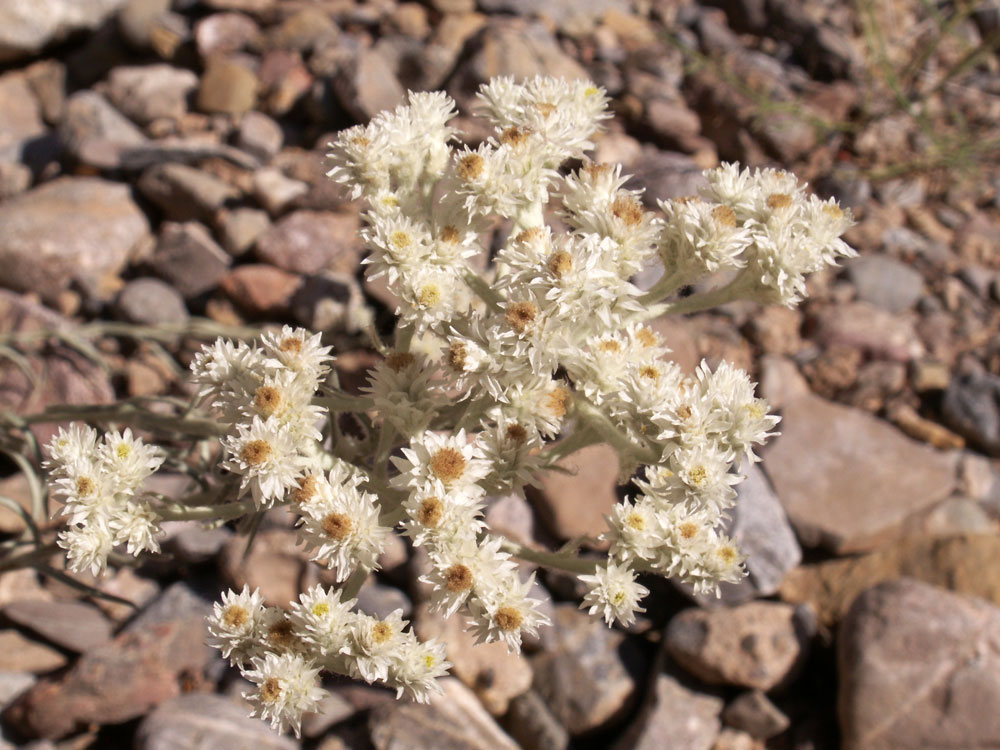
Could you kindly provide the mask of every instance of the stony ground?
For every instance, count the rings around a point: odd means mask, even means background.
[[[171,528],[165,548],[172,555],[91,583],[137,603],[139,610],[84,596],[58,579],[27,570],[0,576],[0,695],[3,747],[165,750],[224,748],[626,750],[995,747],[1000,743],[1000,171],[999,5],[995,0],[925,3],[914,0],[714,0],[429,0],[423,3],[382,0],[0,0],[0,404],[22,414],[50,405],[189,393],[181,380],[197,339],[164,333],[164,326],[207,319],[200,331],[285,320],[328,331],[340,354],[341,381],[356,386],[373,359],[356,330],[370,314],[388,331],[394,301],[359,273],[358,209],[322,176],[327,135],[397,103],[406,89],[448,89],[466,111],[476,86],[495,74],[589,75],[608,89],[616,113],[596,159],[624,162],[650,201],[695,193],[701,169],[725,160],[788,167],[856,212],[850,239],[862,257],[811,282],[810,300],[796,311],[737,305],[661,325],[683,366],[729,359],[752,371],[783,418],[782,432],[743,486],[733,531],[749,554],[749,579],[717,600],[696,600],[658,580],[647,613],[631,631],[609,630],[580,613],[573,580],[545,574],[553,623],[520,659],[495,646],[475,648],[457,625],[427,615],[413,573],[420,564],[401,543],[384,554],[382,572],[362,589],[363,608],[378,614],[402,607],[422,634],[446,637],[455,667],[445,698],[429,708],[396,703],[382,691],[347,683],[336,686],[322,715],[309,717],[301,744],[245,718],[240,681],[204,644],[203,613],[222,587],[251,583],[280,605],[319,575],[296,548],[286,517],[267,518],[245,562],[245,542],[228,529]],[[554,476],[528,500],[497,498],[488,512],[494,527],[521,540],[549,545],[602,529],[602,516],[621,495],[610,450],[597,446],[569,459],[577,474]],[[26,499],[25,479],[3,464],[0,495]],[[0,531],[9,538],[24,531],[19,516],[0,508]],[[483,137],[480,125],[462,116],[469,138]]]

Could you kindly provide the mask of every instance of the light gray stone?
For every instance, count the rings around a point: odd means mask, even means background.
[[[4,616],[15,623],[70,651],[83,653],[109,642],[112,634],[112,624],[100,610],[86,603],[66,601],[23,601],[10,603],[3,610]]]
[[[0,2],[0,61],[14,60],[34,54],[51,42],[60,40],[73,31],[96,28],[118,8],[123,4],[124,0],[32,0],[28,2],[15,2]]]
[[[143,173],[138,184],[139,190],[162,209],[168,218],[175,221],[210,220],[216,211],[227,202],[240,196],[237,189],[211,174],[183,164],[168,163],[152,166]]]
[[[29,79],[20,71],[0,76],[0,109],[3,113],[0,123],[0,162],[19,162],[26,145],[46,132],[40,105],[30,86]]]
[[[847,276],[855,287],[859,298],[894,314],[911,308],[916,302],[923,292],[924,282],[920,273],[908,265],[885,255],[867,255],[851,260],[847,265]]]
[[[103,169],[114,169],[121,166],[121,157],[124,152],[144,143],[147,139],[133,123],[110,104],[103,96],[93,90],[85,90],[76,93],[67,100],[65,117],[59,128],[59,135],[67,151],[82,163]]]
[[[620,742],[615,746],[615,750],[660,750],[665,747],[675,750],[711,750],[719,733],[721,726],[719,715],[724,702],[718,697],[698,693],[687,688],[671,675],[661,672],[656,677],[646,703]]]
[[[170,282],[183,297],[191,298],[215,287],[226,273],[232,258],[217,244],[204,226],[196,222],[176,223],[167,221],[163,226],[151,264],[158,275]]]
[[[182,296],[171,286],[157,279],[149,278],[140,278],[128,282],[119,294],[115,304],[117,313],[126,321],[143,325],[155,325],[169,323],[182,323],[189,319],[189,315]]]
[[[109,77],[109,97],[119,110],[142,125],[159,118],[178,120],[187,112],[187,97],[198,85],[198,78],[193,72],[164,64],[155,64],[146,66],[123,66],[114,68]]]

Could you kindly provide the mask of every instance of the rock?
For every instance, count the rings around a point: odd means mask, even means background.
[[[474,694],[455,679],[446,677],[438,681],[446,693],[428,706],[405,702],[386,702],[376,706],[372,712],[369,721],[371,740],[375,750],[424,750],[431,747],[452,750],[518,750],[518,746],[496,724],[481,706]]]
[[[402,87],[407,90],[420,91],[441,89],[450,74],[454,70],[459,51],[450,45],[436,43],[426,44],[418,39],[400,34],[382,37],[374,47],[375,52],[386,60]]]
[[[24,692],[35,684],[37,680],[34,675],[26,672],[8,671],[0,671],[0,708],[6,707],[13,699]]]
[[[494,499],[488,503],[485,513],[485,518],[488,526],[492,532],[500,534],[506,538],[529,547],[537,544],[534,513],[530,505],[518,492]]]
[[[124,0],[38,0],[32,3],[3,3],[0,7],[0,62],[6,62],[35,54],[48,44],[60,40],[75,31],[96,29],[122,4]]]
[[[502,725],[523,750],[567,750],[570,740],[569,733],[551,713],[542,697],[535,690],[530,690],[512,699]]]
[[[232,146],[199,137],[188,138],[170,136],[129,149],[121,154],[121,165],[124,170],[140,170],[167,162],[191,163],[216,158],[222,159],[245,169],[254,169],[259,166],[257,159],[251,155]]]
[[[272,50],[266,54],[261,63],[258,73],[262,93],[263,109],[276,116],[282,116],[288,113],[303,96],[312,88],[314,80],[312,75],[304,64],[299,53],[280,50]]]
[[[127,283],[118,296],[115,303],[117,314],[126,321],[142,325],[156,325],[168,323],[182,323],[188,320],[189,315],[182,296],[171,286],[157,279],[151,278],[139,278]]]
[[[269,31],[268,40],[271,46],[280,49],[305,53],[310,51],[323,41],[335,41],[338,35],[338,28],[328,13],[319,8],[305,7],[288,16],[282,23]]]
[[[767,750],[765,744],[761,741],[757,740],[747,733],[732,728],[724,727],[719,734],[711,750]]]
[[[664,746],[665,738],[669,738],[669,747],[673,750],[711,750],[721,728],[719,714],[723,706],[723,701],[716,697],[695,692],[682,685],[677,679],[667,673],[658,673],[646,702],[620,742],[615,746],[615,750],[658,750]]]
[[[739,695],[728,704],[722,714],[722,718],[727,725],[743,731],[757,739],[768,739],[784,732],[790,725],[790,719],[768,699],[764,692],[756,689]]]
[[[239,207],[230,210],[224,209],[217,214],[216,221],[220,236],[222,245],[230,255],[237,257],[248,251],[256,241],[271,225],[267,212],[258,209]]]
[[[381,619],[388,617],[394,610],[402,610],[403,617],[409,617],[413,609],[412,603],[407,595],[397,588],[380,583],[373,578],[369,578],[357,593],[357,609],[362,612],[373,615]]]
[[[70,651],[84,653],[103,645],[111,639],[112,624],[96,607],[80,602],[52,601],[27,601],[10,603],[3,610],[4,616],[15,623]]]
[[[990,455],[1000,457],[1000,376],[988,373],[970,373],[953,378],[945,392],[942,408],[945,419],[952,428],[965,437],[974,445]]]
[[[64,111],[66,94],[66,65],[58,60],[41,60],[25,69],[25,74],[39,104],[45,121],[51,124],[56,124],[62,119]]]
[[[335,692],[328,692],[320,701],[318,708],[315,712],[306,713],[303,717],[302,726],[302,735],[308,738],[322,737],[331,727],[350,718],[355,715],[356,709],[347,699]]]
[[[119,110],[141,124],[146,124],[158,118],[179,120],[187,113],[187,97],[198,85],[197,76],[190,71],[173,67],[165,63],[146,66],[126,66],[113,69],[109,78],[109,97]]]
[[[281,528],[259,530],[245,559],[244,554],[247,548],[247,539],[241,536],[233,536],[223,549],[219,562],[219,568],[228,586],[239,591],[246,583],[252,590],[259,588],[267,604],[272,606],[287,607],[289,602],[298,598],[300,577],[306,564],[304,555],[297,548],[297,535],[289,529]]]
[[[790,605],[768,602],[751,602],[734,607],[720,608],[714,610],[688,609],[673,617],[668,624],[664,639],[667,652],[687,671],[708,684],[730,684],[767,691],[788,683],[807,657],[810,626],[807,615]]]
[[[219,285],[222,290],[236,305],[249,314],[257,316],[272,317],[286,314],[291,307],[292,301],[302,284],[302,277],[265,264],[250,264],[237,267],[219,279]]]
[[[813,321],[815,328],[813,338],[819,345],[827,347],[839,345],[860,349],[873,357],[905,362],[920,358],[926,352],[916,332],[913,317],[895,316],[866,302],[852,302],[823,308]]]
[[[720,587],[720,600],[708,594],[697,597],[697,601],[704,606],[714,606],[718,603],[740,603],[756,597],[769,596],[777,592],[784,577],[801,562],[802,552],[780,501],[758,465],[752,464],[741,469],[747,478],[736,487],[738,494],[736,505],[730,512],[732,518],[724,526],[725,532],[733,538],[743,554],[747,556],[745,566],[749,575],[738,584],[723,583]]]
[[[42,680],[15,702],[6,715],[11,724],[27,736],[55,739],[65,736],[90,723],[111,724],[125,722],[143,715],[156,705],[179,694],[182,684],[198,683],[207,664],[218,656],[204,643],[207,636],[205,617],[210,610],[210,603],[194,594],[181,582],[166,590],[157,601],[134,620],[113,641],[87,652],[67,672],[56,679]]]
[[[552,629],[544,631],[544,650],[531,661],[535,676],[534,686],[561,724],[574,736],[608,725],[628,711],[634,699],[642,660],[634,644],[621,632],[607,628],[603,622],[580,611],[574,604],[555,605]]]
[[[886,417],[905,433],[915,439],[929,444],[938,449],[962,449],[965,445],[963,438],[936,422],[922,416],[910,405],[903,403],[898,403],[888,408]]]
[[[0,76],[0,110],[5,113],[0,125],[0,162],[17,162],[21,160],[23,150],[35,139],[45,134],[46,128],[42,118],[42,111],[30,85],[30,80],[24,73],[16,72]]]
[[[241,115],[253,109],[256,103],[258,87],[258,79],[254,72],[242,64],[219,58],[211,62],[202,77],[197,98],[197,106],[202,112]]]
[[[84,90],[73,95],[67,100],[65,117],[59,128],[60,139],[70,154],[84,164],[103,169],[115,169],[121,166],[121,156],[124,151],[143,144],[147,139],[136,126],[116,109],[102,95],[90,90]]]
[[[838,643],[839,710],[844,750],[862,750],[943,747],[985,748],[1000,744],[1000,715],[991,709],[1000,701],[1000,609],[979,600],[960,596],[914,581],[906,579],[879,585],[858,597],[843,625]]]
[[[624,186],[629,189],[643,189],[642,201],[648,208],[657,209],[657,200],[666,200],[697,195],[699,190],[707,185],[707,181],[702,174],[703,169],[690,156],[647,148],[631,169],[632,177]]]
[[[424,40],[430,34],[430,26],[427,11],[423,6],[415,2],[406,2],[398,5],[388,18],[391,27],[400,34],[418,40]]]
[[[32,171],[29,167],[19,163],[0,162],[0,201],[13,197],[24,192],[30,187],[33,178]]]
[[[781,599],[793,603],[807,603],[816,611],[819,622],[827,626],[838,622],[846,613],[852,601],[863,591],[879,583],[905,576],[961,593],[981,597],[1000,605],[1000,567],[997,562],[1000,551],[1000,541],[995,534],[965,534],[947,537],[911,536],[887,545],[870,554],[854,558],[830,561],[803,566],[790,573],[783,583],[780,591]]]
[[[406,92],[397,79],[394,72],[386,59],[375,50],[367,49],[360,51],[358,55],[348,60],[334,80],[333,88],[341,105],[360,122],[366,122],[382,110],[393,109],[405,100]]]
[[[252,154],[263,162],[267,161],[278,153],[283,145],[284,135],[280,124],[266,115],[256,111],[246,112],[242,119],[238,133],[237,145],[242,149]]]
[[[214,750],[225,747],[252,747],[261,750],[298,750],[300,744],[291,738],[279,735],[258,719],[249,717],[249,708],[246,703],[217,695],[189,694],[170,699],[160,705],[142,721],[136,731],[135,750]]]
[[[260,29],[254,20],[240,13],[227,12],[213,14],[199,21],[195,27],[195,40],[200,56],[204,59],[217,55],[222,56],[240,51],[251,42],[259,37]]]
[[[153,166],[144,171],[138,183],[139,191],[162,209],[168,218],[174,221],[210,220],[214,213],[227,202],[240,196],[238,190],[220,179],[206,172],[182,164],[166,163]]]
[[[273,168],[265,168],[256,171],[253,177],[254,194],[258,202],[272,215],[278,214],[286,207],[298,198],[305,195],[309,192],[309,187],[306,183],[286,177],[280,170]]]
[[[360,224],[356,214],[345,212],[340,213],[299,210],[285,217],[258,239],[255,252],[258,258],[282,269],[296,273],[311,274],[324,270],[353,274],[357,272],[361,251],[358,235]]]
[[[571,473],[547,472],[541,475],[539,488],[528,488],[528,496],[543,521],[558,538],[567,540],[582,536],[596,537],[608,528],[605,519],[618,501],[616,490],[619,471],[617,452],[610,446],[603,443],[588,446],[559,461],[557,465]]]
[[[810,547],[821,544],[841,553],[869,550],[893,534],[905,517],[948,496],[955,485],[954,458],[913,441],[892,427],[862,411],[836,404],[812,395],[796,373],[783,378],[786,386],[776,372],[782,367],[780,359],[764,357],[761,381],[761,394],[782,410],[781,436],[770,443],[765,450],[764,468],[801,540]]]
[[[488,712],[494,716],[503,716],[507,711],[512,699],[528,691],[532,684],[532,669],[528,661],[522,655],[510,653],[504,644],[497,642],[477,645],[474,635],[467,629],[459,616],[445,618],[438,614],[431,614],[424,605],[418,609],[415,621],[415,629],[421,639],[435,638],[444,643],[447,650],[447,658],[453,665],[451,673],[471,689]]]
[[[115,276],[125,266],[136,247],[148,237],[149,226],[143,213],[132,199],[128,186],[95,178],[64,177],[54,180],[0,204],[0,264],[3,268],[2,285],[18,291],[34,291],[47,298],[54,298],[74,280],[92,285],[109,276]]]
[[[853,259],[847,265],[847,276],[853,284],[860,299],[882,308],[893,314],[910,309],[916,302],[923,292],[924,286],[923,278],[919,272],[904,263],[884,255],[868,255]]]
[[[117,17],[118,25],[122,35],[132,46],[139,50],[144,50],[150,47],[155,28],[170,11],[171,5],[170,0],[126,0]]]
[[[164,222],[153,257],[150,264],[157,274],[168,281],[184,298],[192,298],[215,287],[227,272],[231,259],[212,238],[208,230],[198,222]]]
[[[765,353],[794,355],[802,348],[803,344],[800,332],[802,324],[802,315],[798,310],[775,306],[767,306],[757,312],[748,323],[748,332],[751,338]]]
[[[40,674],[53,671],[62,667],[67,663],[67,658],[60,652],[39,642],[28,639],[16,630],[9,629],[0,631],[0,671],[12,673],[27,673]],[[15,604],[25,604],[29,602],[15,602]]]
[[[168,522],[161,524],[166,535],[160,544],[165,553],[172,554],[180,562],[190,564],[201,564],[216,557],[233,536],[233,532],[224,526],[216,528],[207,528],[186,522]]]
[[[153,580],[138,575],[130,568],[122,567],[113,574],[98,580],[94,586],[102,592],[116,596],[131,602],[133,606],[106,599],[94,598],[94,603],[117,624],[122,623],[135,615],[136,611],[151,603],[161,592],[161,586]]]
[[[365,320],[370,317],[360,287],[354,277],[343,273],[325,272],[308,277],[295,294],[291,302],[293,316],[302,325],[314,331],[324,331],[340,329],[351,331],[364,327]]]
[[[0,495],[9,498],[30,514],[33,507],[32,492],[27,478],[22,472],[0,479]],[[23,515],[4,505],[0,507],[0,533],[18,535],[27,529]]]

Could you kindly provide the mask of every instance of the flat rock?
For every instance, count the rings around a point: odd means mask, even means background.
[[[925,348],[916,331],[914,318],[903,314],[895,315],[881,308],[864,301],[858,301],[845,304],[825,307],[812,319],[814,340],[825,347],[842,346],[859,349],[874,358],[905,362],[921,358],[925,353]]]
[[[39,642],[27,638],[16,630],[10,629],[0,631],[0,671],[17,673],[18,672],[40,674],[64,667],[68,659],[60,652]]]
[[[291,203],[309,192],[309,184],[288,177],[279,170],[274,168],[263,168],[255,172],[253,178],[254,195],[260,205],[273,215],[277,215]]]
[[[219,280],[219,285],[223,292],[243,311],[253,316],[270,317],[279,316],[287,313],[297,292],[302,287],[302,277],[266,264],[247,264],[238,266]]]
[[[674,750],[712,750],[721,728],[719,717],[724,702],[717,697],[696,692],[686,687],[668,673],[658,673],[646,702],[620,742],[615,746],[615,750],[659,750],[667,746]]]
[[[781,710],[770,701],[763,691],[752,690],[739,695],[728,704],[721,715],[727,725],[743,731],[756,739],[768,739],[785,731],[790,725],[790,720]]]
[[[156,164],[144,171],[138,183],[139,191],[163,210],[167,218],[175,221],[210,220],[216,211],[227,202],[239,197],[239,191],[231,185],[207,172],[179,163]]]
[[[248,557],[244,560],[247,541],[244,536],[233,536],[223,549],[219,562],[220,570],[228,586],[238,591],[245,585],[249,585],[251,590],[259,588],[267,604],[273,606],[287,607],[289,602],[299,597],[299,581],[306,563],[304,555],[297,547],[297,535],[289,529],[275,528],[258,531]]]
[[[40,104],[34,94],[27,76],[19,72],[0,75],[0,111],[5,112],[0,127],[0,162],[17,162],[21,160],[23,150],[33,140],[43,135],[46,131]]]
[[[91,90],[84,90],[74,94],[67,100],[65,117],[59,127],[60,139],[68,152],[79,161],[86,165],[103,169],[114,169],[120,167],[123,153],[146,142],[147,138],[135,125],[100,94]]]
[[[133,621],[113,641],[87,652],[62,677],[41,681],[18,699],[5,715],[11,724],[27,736],[56,739],[66,736],[89,724],[116,724],[140,717],[161,702],[179,695],[184,685],[198,684],[206,667],[218,655],[204,643],[207,636],[205,617],[210,610],[210,602],[193,595],[182,582],[167,589],[158,600]]]
[[[124,0],[34,0],[30,3],[10,2],[0,4],[0,61],[6,62],[35,54],[48,44],[62,39],[74,31],[95,29],[123,4]]]
[[[202,77],[197,97],[198,108],[203,112],[236,115],[241,115],[253,109],[256,103],[259,84],[256,74],[247,67],[237,62],[223,59],[215,59],[208,67]]]
[[[154,325],[172,323],[182,323],[189,319],[189,315],[182,296],[174,287],[155,278],[139,278],[128,282],[119,294],[115,303],[116,312],[126,321],[143,325]]]
[[[550,472],[541,475],[541,488],[528,488],[528,496],[544,522],[557,537],[568,540],[581,536],[596,537],[608,528],[605,519],[618,501],[616,487],[619,470],[617,453],[611,446],[602,443],[585,447],[562,460],[557,464],[572,473]]]
[[[838,640],[839,708],[844,750],[904,749],[937,747],[990,748],[1000,744],[1000,714],[993,709],[1000,703],[1000,609],[980,600],[961,596],[905,578],[869,589],[856,600],[842,626]]]
[[[990,455],[1000,457],[1000,376],[988,373],[959,375],[951,381],[945,393],[942,406],[945,420],[957,431],[978,447]]]
[[[641,658],[636,648],[623,632],[610,629],[600,620],[581,612],[574,604],[555,605],[552,629],[545,630],[543,636],[544,650],[532,660],[535,677],[534,686],[564,727],[573,735],[583,734],[608,724],[627,713],[636,695],[637,679],[641,678]]]
[[[2,609],[4,616],[19,625],[68,650],[79,653],[84,653],[111,641],[112,623],[94,606],[80,602],[56,601],[25,601],[11,603]]]
[[[187,111],[187,97],[198,85],[198,78],[193,72],[164,64],[156,64],[145,66],[123,66],[114,68],[109,77],[109,97],[119,110],[140,124],[146,124],[157,118],[179,120]]]
[[[378,582],[372,575],[362,586],[357,595],[357,610],[374,616],[381,619],[387,618],[393,611],[401,610],[403,618],[409,618],[413,610],[413,604],[409,597],[398,588]]]
[[[392,109],[405,101],[406,91],[397,79],[389,61],[377,51],[370,49],[364,49],[347,61],[334,80],[334,90],[341,104],[359,121],[366,122],[380,111]]]
[[[217,214],[216,221],[222,245],[232,256],[237,257],[248,251],[255,243],[258,238],[272,225],[267,212],[258,209],[243,207],[239,207],[230,210],[224,209]]]
[[[631,168],[632,175],[625,187],[629,189],[644,189],[642,199],[646,207],[657,209],[657,200],[666,200],[697,195],[700,189],[707,186],[707,181],[703,175],[703,169],[690,155],[647,148]]]
[[[198,51],[203,59],[213,55],[225,55],[240,51],[249,43],[260,35],[260,28],[253,19],[240,13],[227,12],[213,14],[199,21],[195,26],[195,40]]]
[[[251,153],[262,161],[267,161],[280,151],[284,140],[284,135],[281,125],[273,119],[260,112],[250,111],[241,119],[238,135],[237,145],[242,149]]]
[[[0,708],[4,707],[13,699],[34,685],[37,679],[33,674],[27,672],[7,671],[0,671]]]
[[[851,260],[847,265],[847,276],[854,286],[860,299],[875,305],[892,313],[898,313],[911,308],[923,292],[924,282],[920,273],[911,267],[895,259],[885,255],[867,255]]]
[[[863,591],[881,582],[903,577],[908,577],[964,594],[982,597],[1000,606],[1000,539],[994,534],[970,534],[945,537],[907,537],[886,545],[869,554],[857,557],[802,566],[789,574],[783,583],[780,592],[782,599],[792,603],[807,603],[814,609],[821,624],[834,625],[845,615],[853,600]]]
[[[133,200],[128,186],[91,177],[66,177],[59,178],[0,204],[0,264],[3,268],[2,285],[18,291],[34,291],[45,297],[55,297],[74,279],[91,284],[118,273],[128,262],[134,250],[149,235],[149,225],[143,213]]]
[[[955,486],[955,457],[914,441],[886,423],[864,412],[814,396],[778,358],[764,357],[761,384],[763,395],[782,409],[781,436],[771,440],[764,452],[764,468],[801,540],[808,546],[824,545],[839,553],[865,551],[892,536],[906,517],[947,497]]]
[[[501,716],[505,714],[512,699],[526,692],[532,685],[532,667],[522,655],[510,653],[504,644],[497,642],[477,645],[475,637],[465,627],[460,616],[445,617],[430,614],[425,607],[420,607],[415,622],[415,629],[421,639],[437,638],[446,645],[448,659],[453,664],[451,672],[473,691],[488,712],[495,716]]]
[[[426,706],[407,702],[386,702],[374,707],[369,720],[371,742],[376,750],[424,750],[431,748],[454,750],[519,750],[517,744],[498,726],[481,705],[473,693],[458,680],[446,677],[439,681],[445,693]]]
[[[751,602],[734,607],[711,610],[688,609],[673,617],[666,628],[665,641],[667,652],[687,671],[706,683],[738,685],[766,691],[788,682],[804,661],[808,651],[809,621],[791,605],[768,602]]]
[[[207,229],[197,222],[164,222],[150,265],[158,274],[169,282],[184,298],[191,298],[215,287],[226,273],[232,261],[230,256],[216,243]]]
[[[229,145],[219,142],[216,138],[199,136],[185,137],[171,136],[153,141],[149,141],[126,150],[120,156],[121,168],[129,170],[142,170],[154,165],[170,162],[188,164],[216,157],[225,160],[245,169],[253,169],[260,165],[253,155]]]
[[[357,234],[361,225],[356,214],[348,212],[328,212],[301,210],[289,214],[258,238],[255,251],[258,258],[277,267],[294,273],[311,274],[324,270],[337,271],[350,274],[356,274],[360,260],[361,246]]]
[[[216,750],[220,748],[253,748],[261,750],[296,750],[301,746],[293,738],[278,735],[264,722],[249,716],[249,706],[244,702],[217,695],[189,694],[170,699],[160,705],[142,721],[136,731],[134,747],[138,750]]]
[[[510,701],[509,709],[503,720],[503,726],[523,750],[566,750],[570,742],[569,733],[552,714],[542,697],[535,690],[529,690]]]

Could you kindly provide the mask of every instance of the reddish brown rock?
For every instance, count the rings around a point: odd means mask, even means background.
[[[301,210],[288,215],[258,238],[255,253],[259,259],[292,273],[311,274],[324,270],[338,271],[350,274],[356,273],[361,253],[361,245],[357,235],[360,225],[357,214],[344,212],[340,213]]]
[[[293,297],[302,284],[302,277],[265,264],[251,264],[237,267],[220,280],[220,288],[236,305],[249,314],[263,316],[273,316],[286,313],[290,308]]]
[[[252,590],[259,587],[267,605],[287,607],[289,602],[298,598],[300,586],[300,578],[307,563],[305,555],[297,547],[297,535],[289,529],[274,528],[258,531],[248,556],[244,559],[248,539],[242,536],[233,536],[224,548],[219,561],[220,569],[228,585],[237,590],[248,584]]]
[[[3,610],[4,616],[15,623],[70,651],[82,653],[103,645],[111,639],[112,623],[96,608],[83,602],[50,601],[24,601],[8,604]]]

